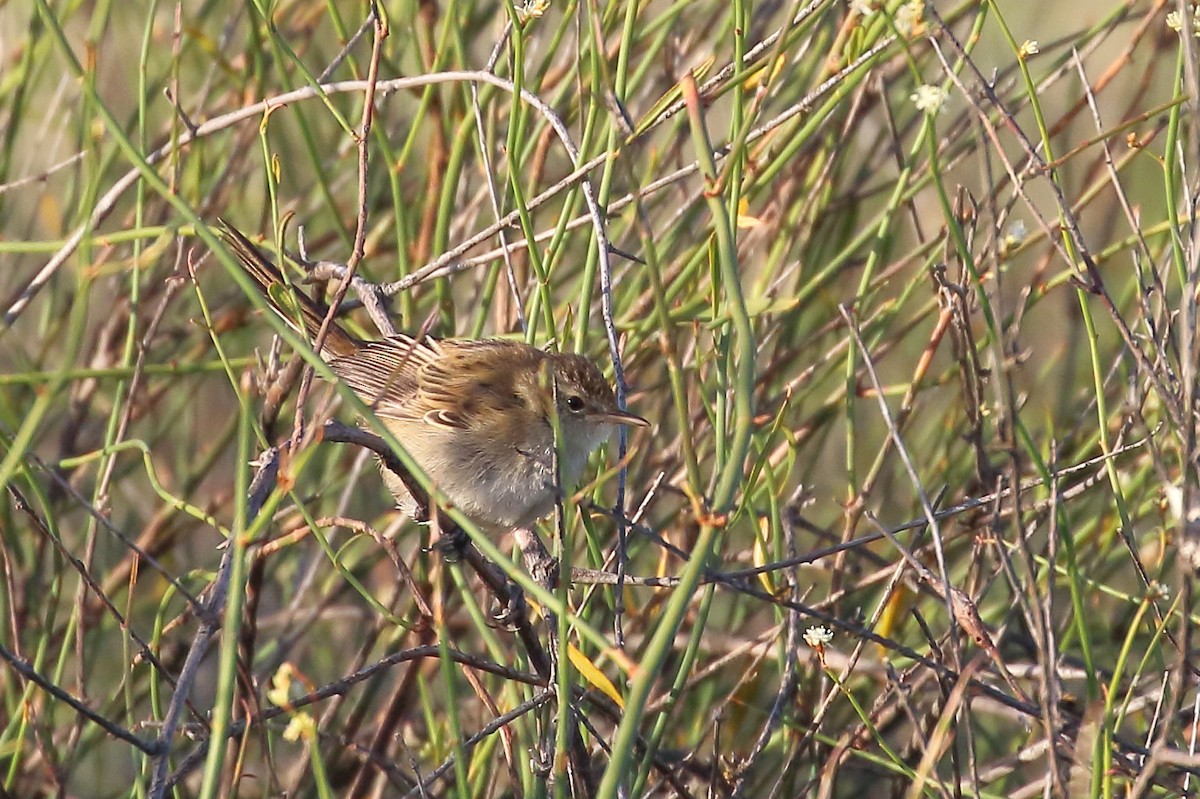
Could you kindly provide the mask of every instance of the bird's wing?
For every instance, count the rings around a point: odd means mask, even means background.
[[[465,429],[475,426],[481,418],[496,418],[488,411],[509,414],[524,407],[517,385],[519,375],[534,374],[545,355],[538,350],[519,343],[500,340],[416,339],[402,334],[367,343],[351,355],[330,360],[330,366],[347,385],[381,417],[406,422],[420,422],[444,428]]]
[[[403,410],[406,419],[420,419],[428,424],[447,428],[464,429],[476,426],[482,419],[495,419],[497,414],[508,416],[523,409],[524,403],[517,384],[520,376],[531,374],[544,357],[538,350],[518,343],[499,340],[448,340],[441,343],[438,356],[427,361],[421,367],[416,394]]]
[[[352,354],[330,360],[330,367],[365,403],[372,406],[379,414],[402,418],[407,415],[402,411],[417,395],[423,369],[440,357],[440,343],[427,337],[418,340],[405,335],[396,335],[383,339],[365,343]]]

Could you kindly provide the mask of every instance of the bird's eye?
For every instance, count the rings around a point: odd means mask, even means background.
[[[566,405],[569,410],[576,412],[582,411],[584,407],[584,403],[581,397],[575,395],[567,396]]]

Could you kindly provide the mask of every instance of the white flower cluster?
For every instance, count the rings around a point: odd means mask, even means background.
[[[923,19],[924,7],[924,0],[910,0],[895,11],[894,20],[897,31],[903,36],[908,36],[912,34]]]
[[[1176,32],[1182,32],[1183,26],[1182,19],[1178,11],[1172,11],[1167,14],[1166,19],[1167,27]],[[1191,23],[1194,37],[1200,38],[1200,6],[1192,4],[1192,12]]]
[[[805,642],[811,647],[815,649],[821,648],[830,643],[833,639],[833,632],[828,628],[822,625],[818,625],[807,628],[803,635]]]
[[[945,102],[948,94],[946,90],[936,85],[925,84],[920,86],[910,95],[910,99],[919,111],[931,115],[935,115],[945,110]]]
[[[924,8],[924,0],[909,0],[895,9],[893,19],[897,31],[903,36],[909,36],[915,31],[923,18]],[[849,6],[851,13],[866,18],[875,13],[880,8],[881,0],[849,0]]]

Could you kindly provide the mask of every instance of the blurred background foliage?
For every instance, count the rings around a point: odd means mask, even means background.
[[[0,782],[11,795],[140,796],[170,787],[177,795],[524,795],[633,786],[640,795],[1019,795],[1182,794],[1187,769],[1165,755],[1145,766],[1145,746],[1182,752],[1191,738],[1190,571],[1175,569],[1180,517],[1194,493],[1195,249],[1195,42],[1167,23],[1175,2],[807,2],[385,2],[386,38],[362,2],[37,2],[0,4],[0,469],[3,548]],[[202,236],[219,215],[272,247],[318,259],[346,263],[361,223],[364,279],[406,285],[389,300],[397,329],[451,336],[509,336],[593,356],[613,375],[612,325],[633,410],[655,423],[629,440],[623,511],[642,525],[627,537],[630,576],[680,576],[707,528],[717,536],[708,579],[669,610],[675,587],[576,586],[569,601],[591,630],[549,645],[574,664],[557,689],[455,665],[448,648],[530,673],[529,648],[485,620],[495,598],[469,571],[429,550],[431,531],[399,519],[365,451],[307,439],[284,457],[269,509],[233,573],[225,537],[245,525],[253,457],[337,412],[338,394],[319,382],[299,412],[289,402],[264,430],[261,409],[297,357],[278,341]],[[619,456],[614,441],[566,512],[568,552],[551,524],[542,535],[572,565],[615,569]],[[442,648],[292,708],[287,703],[396,653],[435,643]],[[947,611],[943,578],[971,598],[996,647],[977,646]],[[414,79],[377,97],[364,139],[362,86],[317,94],[316,83],[367,79],[374,56],[379,80]],[[537,106],[455,70],[489,72],[540,98],[566,127],[576,161]],[[620,699],[640,679],[647,688],[636,744],[616,736]],[[209,601],[231,572],[240,637],[231,643]],[[601,259],[577,168],[584,163],[613,251]],[[570,692],[585,721],[574,744],[556,733]],[[205,745],[222,711],[234,726],[228,748]],[[803,643],[802,629],[820,623],[835,632],[828,646]],[[147,743],[140,748],[84,715],[82,706]],[[901,545],[939,576],[931,581],[903,563]],[[746,385],[739,346],[755,351],[753,384]],[[488,722],[529,703],[502,735]],[[684,107],[686,75],[700,84],[700,102]],[[351,310],[345,323],[374,336],[366,314]],[[733,500],[721,501],[721,474],[737,476]],[[876,534],[914,522],[897,542]],[[182,672],[190,703],[172,702]]]

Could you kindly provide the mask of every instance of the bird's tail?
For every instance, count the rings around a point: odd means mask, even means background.
[[[315,339],[329,310],[328,306],[313,299],[298,289],[289,290],[278,268],[251,242],[239,231],[223,219],[218,219],[218,231],[235,256],[245,272],[257,285],[272,307],[289,325]],[[348,333],[335,322],[331,322],[322,347],[322,353],[336,357],[350,355],[359,349],[363,343]]]

